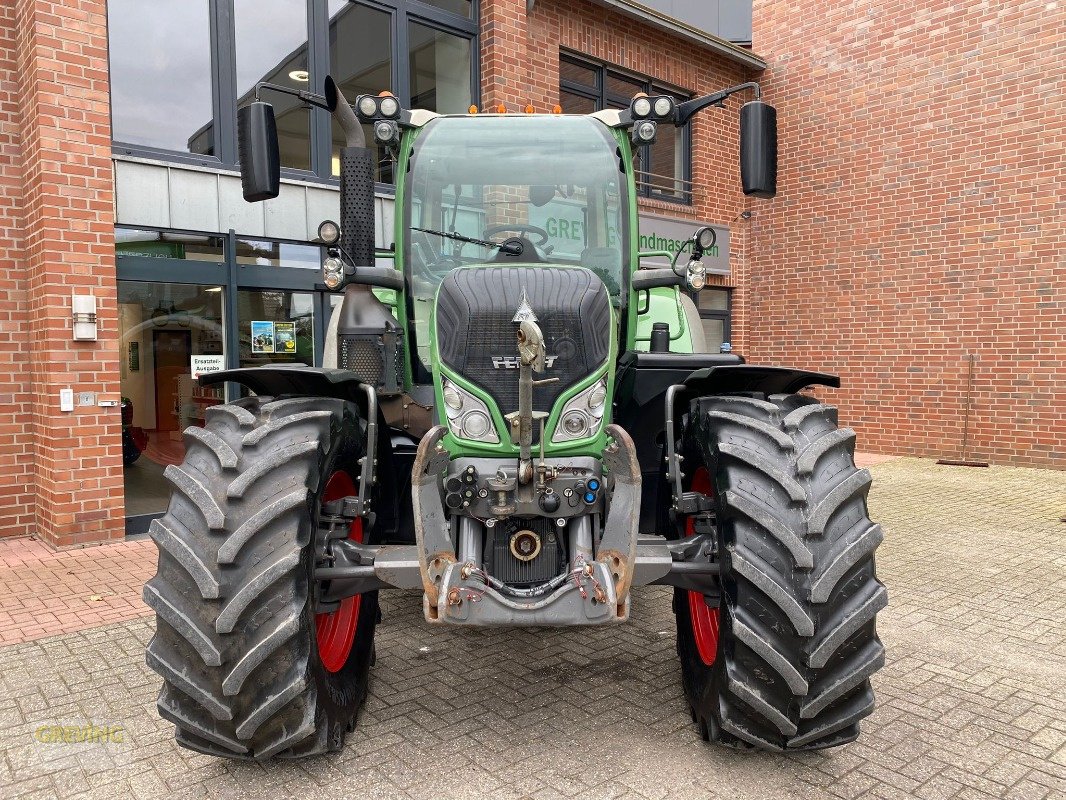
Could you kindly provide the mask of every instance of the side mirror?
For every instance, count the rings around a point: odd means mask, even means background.
[[[777,183],[777,131],[776,108],[758,100],[749,102],[742,106],[740,114],[740,160],[742,185],[744,194],[761,198],[771,198],[776,195]]]
[[[238,130],[238,150],[244,199],[248,202],[258,202],[278,197],[280,190],[280,157],[278,135],[273,106],[268,103],[257,101],[239,109],[237,114]]]

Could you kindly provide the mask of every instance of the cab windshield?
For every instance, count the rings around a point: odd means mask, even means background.
[[[617,307],[623,287],[623,267],[629,233],[627,184],[618,145],[607,128],[596,120],[581,116],[485,116],[477,117],[446,117],[429,121],[415,141],[408,170],[404,215],[404,241],[418,359],[428,366],[428,325],[437,287],[450,270],[476,264],[561,264],[587,267],[601,277]]]

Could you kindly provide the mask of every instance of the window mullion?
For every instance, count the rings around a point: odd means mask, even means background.
[[[403,108],[411,108],[412,98],[411,87],[409,29],[409,16],[406,10],[406,3],[403,8],[398,8],[393,13],[393,50],[394,54],[392,67],[393,93],[397,95]]]
[[[215,126],[215,142],[216,154],[224,166],[237,164],[235,44],[233,0],[211,0],[211,45],[213,84],[213,102]]]
[[[322,93],[324,86],[324,79],[329,71],[329,20],[327,0],[308,0],[308,63],[311,91]],[[331,118],[329,112],[323,109],[312,108],[310,129],[311,147],[311,171],[320,178],[330,179],[332,170],[331,159]]]

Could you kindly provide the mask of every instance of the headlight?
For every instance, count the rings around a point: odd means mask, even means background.
[[[663,96],[658,98],[654,101],[654,111],[657,117],[665,118],[672,114],[674,106],[673,100],[671,98]]]
[[[652,109],[651,101],[646,97],[639,97],[634,100],[632,104],[631,111],[633,116],[639,118],[645,118],[651,113]]]
[[[455,437],[494,444],[500,441],[498,433],[492,422],[490,411],[484,402],[474,395],[446,379],[443,382],[442,392],[445,406],[444,410],[450,431]]]
[[[386,117],[395,117],[399,111],[399,102],[393,97],[387,96],[382,98],[379,104],[381,114]]]
[[[460,422],[463,435],[466,438],[482,441],[491,428],[491,421],[487,413],[479,410],[471,410],[462,416]]]
[[[334,256],[326,258],[323,264],[322,270],[323,276],[323,281],[328,288],[332,290],[338,288],[343,281],[344,275],[344,267],[342,261]]]
[[[463,405],[463,399],[456,388],[450,384],[446,384],[443,390],[443,398],[446,405],[450,408],[457,411],[461,409]]]
[[[558,423],[552,437],[552,442],[557,443],[592,437],[598,433],[602,424],[606,409],[607,389],[607,378],[605,377],[570,399],[564,406]]]

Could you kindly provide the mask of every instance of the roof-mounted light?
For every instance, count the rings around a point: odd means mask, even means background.
[[[399,115],[400,107],[398,100],[390,94],[381,96],[377,106],[381,115],[387,118],[395,118]]]
[[[321,222],[318,228],[318,239],[324,244],[328,246],[334,245],[341,239],[341,232],[337,223],[331,220],[326,220]]]
[[[675,101],[670,96],[661,96],[654,99],[653,104],[653,110],[656,117],[662,120],[668,119],[672,117],[675,109]]]
[[[361,95],[357,101],[357,110],[360,116],[366,119],[372,119],[378,116],[379,111],[378,98],[372,95]]]
[[[656,138],[657,130],[657,125],[654,121],[648,120],[644,120],[635,124],[632,129],[632,140],[635,146],[639,146],[653,144]]]

